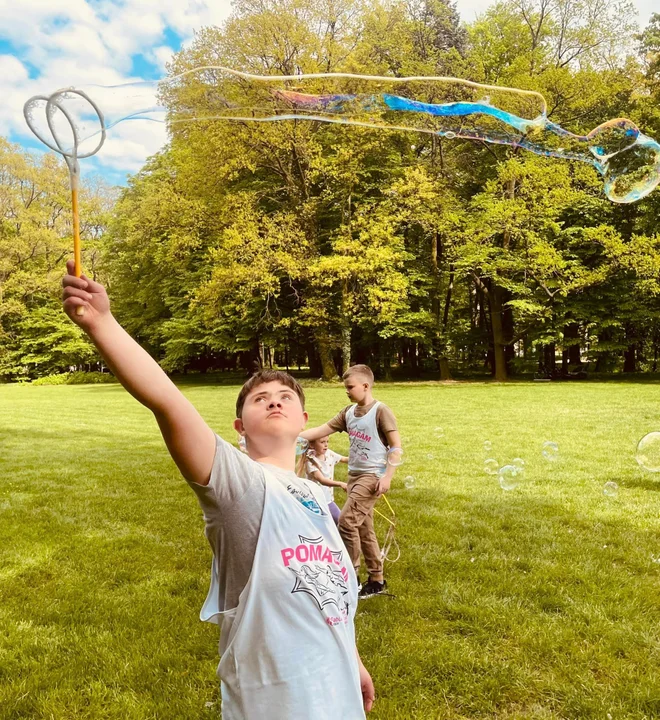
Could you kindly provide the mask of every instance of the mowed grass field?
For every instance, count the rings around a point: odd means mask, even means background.
[[[360,603],[356,622],[359,650],[377,685],[374,719],[645,719],[660,718],[660,477],[642,471],[634,461],[636,441],[649,431],[660,430],[660,385],[609,381],[568,384],[381,384],[375,394],[395,410],[405,442],[405,463],[398,471],[389,497],[396,513],[400,560],[385,567],[393,598],[377,597]],[[118,386],[59,387],[0,386],[0,719],[99,718],[117,720],[218,718],[217,628],[197,620],[207,590],[211,557],[196,499],[171,462],[151,415]],[[185,385],[183,390],[218,433],[234,441],[231,425],[238,386]],[[508,493],[483,471],[485,440],[500,464],[519,456],[526,461],[525,482]],[[341,386],[307,389],[311,423],[324,422],[347,402]],[[542,457],[541,446],[546,439],[559,443],[560,458],[552,464]],[[346,453],[347,437],[331,437],[331,448]],[[602,486],[610,480],[620,485],[616,497],[605,496]],[[414,489],[403,486],[407,475],[415,476]]]

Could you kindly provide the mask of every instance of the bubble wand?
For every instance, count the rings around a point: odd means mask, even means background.
[[[106,140],[106,128],[103,114],[99,107],[84,91],[73,88],[65,88],[53,92],[50,96],[40,95],[33,96],[25,104],[23,110],[26,123],[34,135],[46,146],[63,157],[68,167],[71,193],[74,260],[74,272],[77,278],[82,274],[79,208],[78,196],[80,172],[79,159],[91,157],[100,150]],[[90,104],[97,116],[100,126],[101,135],[97,146],[88,153],[78,154],[78,148],[80,143],[76,125],[71,115],[60,101],[69,99],[74,95],[78,95]],[[54,117],[59,110],[70,126],[73,140],[72,148],[67,149],[55,126]],[[35,113],[39,104],[45,102],[46,121],[52,137],[52,142],[37,129],[35,121]],[[84,315],[84,307],[80,306],[75,312],[79,315]]]

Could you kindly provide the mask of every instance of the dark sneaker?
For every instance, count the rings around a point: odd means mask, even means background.
[[[387,588],[387,584],[385,580],[381,582],[370,580],[365,584],[364,584],[359,594],[359,598],[362,599],[376,595],[385,593]]]

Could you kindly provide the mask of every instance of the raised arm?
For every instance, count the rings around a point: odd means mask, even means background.
[[[73,274],[73,261],[68,261],[67,266],[68,273],[63,280],[63,293],[64,309],[69,318],[86,332],[110,369],[127,391],[154,414],[171,455],[183,475],[187,480],[203,485],[209,482],[215,451],[215,435],[193,406],[171,381],[152,357],[132,339],[113,317],[106,292],[102,285],[91,280],[84,275],[78,278]],[[83,314],[79,315],[79,308],[83,308]]]
[[[314,428],[304,430],[301,434],[302,437],[310,442],[312,442],[320,438],[325,437],[335,432],[335,430],[330,427],[328,423],[319,426]]]

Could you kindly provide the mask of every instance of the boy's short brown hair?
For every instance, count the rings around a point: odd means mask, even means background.
[[[261,370],[250,377],[244,384],[239,393],[236,403],[236,418],[242,418],[242,412],[246,397],[254,388],[266,383],[273,382],[279,382],[295,391],[300,400],[303,411],[305,407],[305,397],[303,389],[296,379],[286,372],[277,370]]]
[[[368,380],[370,385],[374,385],[374,375],[371,369],[367,365],[361,364],[357,364],[350,367],[342,376],[342,380],[346,380],[356,375],[360,375],[365,376]]]

